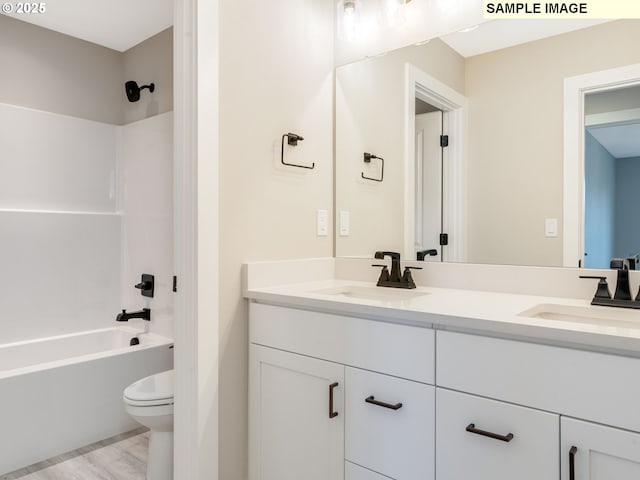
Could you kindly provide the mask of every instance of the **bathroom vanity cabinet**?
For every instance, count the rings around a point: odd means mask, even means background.
[[[497,338],[481,331],[454,332],[435,316],[422,327],[395,324],[388,308],[389,322],[264,304],[250,303],[250,480],[389,480],[457,480],[465,477],[486,480],[518,479],[525,480],[601,480],[640,478],[640,359],[626,356],[538,343],[533,339]]]

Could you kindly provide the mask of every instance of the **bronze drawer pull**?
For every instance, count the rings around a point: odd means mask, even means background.
[[[575,480],[575,455],[577,451],[578,450],[576,446],[572,446],[570,449],[569,454],[569,469],[570,471],[569,476],[569,480]]]
[[[466,427],[466,431],[472,433],[488,437],[494,439],[506,442],[510,442],[514,437],[514,436],[511,432],[506,435],[501,435],[494,433],[474,428],[476,424],[472,423]]]
[[[329,385],[329,419],[337,417],[339,413],[334,411],[334,390],[339,384],[340,383],[336,382]]]
[[[393,410],[397,410],[401,408],[402,408],[403,404],[402,403],[390,404],[388,403],[375,400],[374,396],[370,396],[365,399],[366,404],[367,403],[368,403],[386,408]]]

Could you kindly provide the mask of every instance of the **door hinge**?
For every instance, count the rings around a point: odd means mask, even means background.
[[[442,148],[447,147],[448,147],[449,143],[449,136],[447,135],[441,135],[440,138],[440,145]]]
[[[440,245],[443,246],[447,246],[448,244],[448,234],[446,233],[441,233],[440,236]]]
[[[177,292],[177,276],[173,276],[173,283],[172,290],[173,292]]]

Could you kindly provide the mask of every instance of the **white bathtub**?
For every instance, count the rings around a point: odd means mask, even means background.
[[[173,368],[172,340],[152,334],[139,335],[140,345],[130,346],[130,339],[138,335],[141,331],[124,326],[9,344],[0,345],[0,475],[135,428],[140,426],[125,413],[122,397],[123,389],[136,379]]]

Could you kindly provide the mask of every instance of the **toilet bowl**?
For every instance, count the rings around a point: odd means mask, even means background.
[[[173,480],[173,408],[174,400],[173,377],[173,369],[143,378],[131,384],[124,390],[123,397],[126,410],[133,419],[150,429],[148,457],[147,464],[147,480]]]

